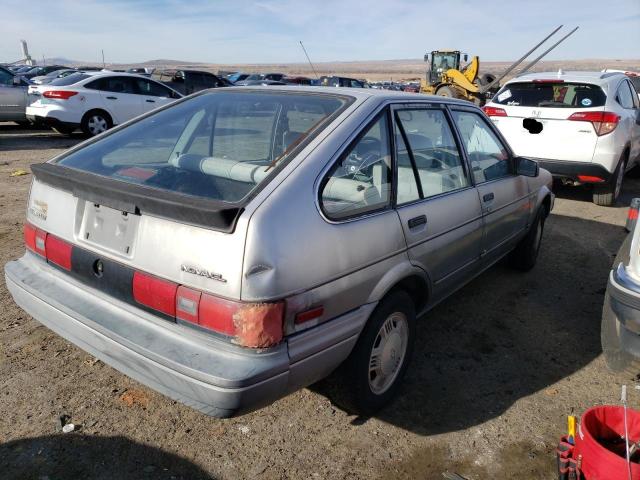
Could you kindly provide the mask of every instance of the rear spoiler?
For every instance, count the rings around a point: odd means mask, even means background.
[[[197,197],[125,182],[51,163],[31,164],[32,173],[38,181],[66,191],[81,199],[135,215],[147,214],[198,226],[206,227],[226,233],[232,233],[244,206],[215,200]]]

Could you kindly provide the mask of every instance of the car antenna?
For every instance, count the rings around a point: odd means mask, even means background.
[[[313,71],[316,78],[317,79],[319,78],[317,73],[312,63],[304,46],[302,41],[299,41],[300,44],[307,59],[309,64],[310,64],[311,68]]]

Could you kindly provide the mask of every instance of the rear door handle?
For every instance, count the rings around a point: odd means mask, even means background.
[[[146,102],[151,103],[155,103],[155,100],[147,99],[146,98]]]
[[[110,100],[116,100],[117,98],[118,97],[110,96],[105,97]]]
[[[488,193],[484,195],[483,196],[483,201],[485,202],[489,202],[493,200],[494,200],[495,196],[493,192],[489,193]]]
[[[410,219],[408,221],[408,226],[411,230],[412,229],[425,224],[427,223],[427,219],[425,215],[421,215]]]

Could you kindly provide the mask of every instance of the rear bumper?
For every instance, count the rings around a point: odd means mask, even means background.
[[[640,284],[628,276],[622,264],[612,270],[609,277],[608,288],[610,302],[610,306],[614,313],[619,324],[617,329],[621,347],[624,351],[633,356],[640,358]]]
[[[69,341],[125,374],[169,397],[209,415],[220,417],[229,417],[265,406],[293,391],[315,382],[327,375],[347,357],[375,304],[369,304],[320,326],[291,337],[276,347],[263,351],[242,348],[186,327],[161,319],[80,284],[47,264],[34,254],[26,253],[21,259],[7,263],[5,270],[6,284],[16,303],[37,320]]]
[[[31,114],[26,114],[27,120],[36,125],[42,125],[50,127],[78,128],[80,128],[80,124],[73,122],[66,122],[50,116],[43,116]]]
[[[602,178],[605,183],[611,181],[612,175],[605,167],[599,164],[586,162],[560,161],[533,158],[539,165],[539,166],[549,171],[554,178],[564,178],[572,180],[576,182],[581,182],[577,176],[581,175]]]

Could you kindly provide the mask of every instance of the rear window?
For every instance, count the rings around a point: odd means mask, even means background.
[[[326,126],[349,102],[350,97],[333,95],[251,92],[229,93],[209,93],[197,96],[167,109],[160,111],[62,158],[58,164],[122,181],[190,195],[228,202],[239,202],[260,184],[266,182],[297,146]]]
[[[504,105],[513,106],[538,107],[569,108],[590,108],[604,106],[606,99],[606,95],[599,86],[585,83],[571,83],[563,82],[543,81],[541,82],[518,82],[505,85],[493,98],[492,102]]]
[[[49,85],[54,86],[61,86],[72,85],[90,77],[91,76],[86,74],[80,73],[76,73],[60,78],[56,79],[49,83]]]

